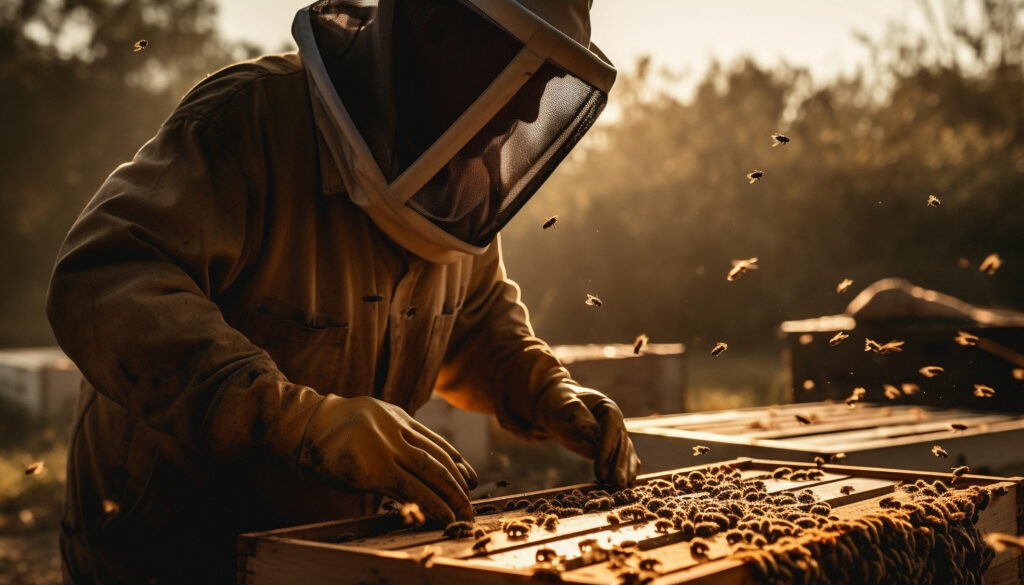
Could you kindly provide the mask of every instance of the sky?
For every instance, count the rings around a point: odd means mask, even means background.
[[[855,29],[876,37],[882,34],[888,21],[915,22],[921,20],[916,0],[595,0],[592,12],[593,39],[620,69],[630,70],[639,56],[649,54],[657,66],[666,66],[691,78],[698,77],[713,57],[726,62],[743,55],[750,55],[765,66],[783,62],[808,67],[816,78],[823,80],[852,69],[867,58],[867,53],[851,36]],[[290,25],[296,9],[308,4],[309,0],[219,0],[222,31],[229,37],[250,40],[270,50],[278,50],[290,41]]]

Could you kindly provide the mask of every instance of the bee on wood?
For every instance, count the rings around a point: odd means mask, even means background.
[[[411,525],[418,526],[425,523],[426,519],[418,504],[414,502],[402,504],[400,511],[405,525]]]
[[[782,479],[784,478],[793,472],[792,468],[786,467],[777,467],[772,473],[772,477],[775,479]]]
[[[894,340],[881,344],[869,338],[865,338],[865,352],[870,351],[880,354],[885,354],[902,351],[901,346],[905,343],[904,341]]]
[[[599,309],[602,305],[601,299],[594,295],[587,293],[585,302],[588,306],[592,306]]]
[[[555,561],[559,556],[555,550],[545,547],[537,549],[535,554],[535,558],[537,563],[550,563]]]
[[[790,142],[790,138],[780,133],[773,133],[771,136],[773,140],[772,147],[785,146]]]
[[[32,475],[37,475],[42,474],[45,470],[45,462],[41,460],[32,463],[26,467],[24,474],[27,476]]]
[[[765,173],[763,170],[754,170],[746,175],[749,182],[749,184],[753,184],[757,182],[762,179]]]
[[[544,529],[548,531],[554,531],[557,526],[559,520],[558,515],[550,514],[545,516],[541,524]]]
[[[617,514],[613,512],[608,514],[606,518],[607,523],[611,525],[616,525],[622,522]]]
[[[828,340],[829,345],[834,347],[839,345],[839,344],[850,336],[843,331],[840,331]]]
[[[655,571],[657,566],[663,564],[658,559],[654,558],[644,558],[639,560],[638,566],[640,570],[645,571]]]
[[[927,378],[931,378],[935,377],[944,372],[944,368],[940,366],[923,366],[918,372]]]
[[[706,557],[710,550],[710,545],[706,541],[699,539],[694,539],[690,544],[690,551],[693,557]]]
[[[825,465],[826,461],[823,457],[819,456],[815,456],[813,460],[816,466],[820,468],[821,467]]]
[[[728,348],[728,344],[724,342],[718,342],[711,351],[711,355],[716,357],[725,352]]]
[[[735,260],[732,261],[732,267],[727,275],[727,281],[734,281],[745,274],[749,270],[758,269],[757,263],[759,259],[757,256],[745,259]]]
[[[928,207],[937,207],[941,205],[941,201],[938,197],[933,194],[929,194],[926,203]]]
[[[482,528],[478,527],[474,529],[472,534],[473,538],[478,539],[484,538],[487,534],[486,530]]]
[[[939,458],[948,458],[948,452],[943,448],[939,445],[935,445],[930,449],[933,455]]]
[[[952,470],[951,472],[953,477],[956,478],[960,477],[964,475],[970,471],[969,467],[965,466],[958,466],[960,467],[951,468]]]
[[[655,531],[659,533],[667,533],[672,529],[673,523],[666,519],[659,519],[655,522],[654,527]]]
[[[900,390],[894,386],[889,384],[884,384],[884,393],[885,397],[891,400],[898,398],[902,395]]]
[[[423,551],[417,559],[417,562],[421,565],[428,568],[432,566],[434,557],[438,551],[435,547],[424,547]]]
[[[646,334],[641,334],[636,337],[634,342],[633,349],[633,353],[638,355],[647,343],[648,343],[649,339]]]
[[[520,540],[524,539],[528,536],[530,529],[530,525],[519,521],[512,521],[503,526],[503,531],[510,540]]]
[[[836,289],[836,294],[841,294],[847,292],[850,287],[853,283],[853,279],[845,278],[837,284]]]
[[[918,394],[920,391],[920,386],[916,384],[910,383],[903,383],[900,388],[903,394],[909,396]]]
[[[845,485],[840,487],[840,493],[844,496],[848,496],[852,494],[855,490],[854,486],[850,485]]]
[[[825,474],[823,470],[815,469],[813,470],[809,470],[806,472],[808,480],[818,480],[823,478]]]
[[[809,415],[799,414],[794,415],[797,422],[803,425],[809,425],[813,423],[812,417]]]
[[[981,384],[974,384],[974,388],[973,395],[977,397],[988,398],[994,396],[995,390],[988,386]]]
[[[578,542],[578,547],[581,553],[585,553],[599,547],[598,546],[599,544],[597,538],[586,538]]]
[[[145,50],[149,46],[149,41],[145,39],[140,39],[134,43],[133,48],[133,52],[137,53]]]
[[[443,532],[444,536],[451,538],[462,538],[470,536],[472,533],[473,527],[469,522],[461,521],[457,521],[451,523],[446,526]]]
[[[361,300],[365,302],[374,303],[379,302],[383,300],[383,295],[379,294],[373,294],[369,295],[364,295]]]
[[[119,514],[120,510],[120,505],[115,501],[108,499],[104,499],[102,503],[103,510],[105,515],[109,518],[115,517]]]
[[[991,253],[982,262],[979,267],[979,271],[980,271],[989,275],[994,275],[1001,266],[1003,262],[997,253]]]
[[[486,552],[491,540],[490,536],[485,535],[474,542],[472,547],[473,551],[478,553],[482,552]]]
[[[860,397],[855,395],[851,395],[845,399],[845,403],[847,407],[851,409],[856,407],[857,403],[860,402]]]
[[[709,447],[701,445],[692,446],[693,456],[701,456],[710,453],[711,449]]]
[[[898,509],[902,507],[902,504],[896,498],[891,496],[887,496],[878,501],[880,507],[884,509]]]
[[[542,229],[548,229],[554,226],[558,219],[558,214],[550,217],[545,219],[545,220],[542,224]]]
[[[847,458],[847,454],[845,452],[841,452],[830,455],[829,460],[830,462],[834,463],[842,461]]]
[[[977,345],[980,339],[979,337],[964,331],[958,331],[957,335],[954,339],[955,342],[962,346],[973,346]]]
[[[965,431],[968,427],[966,425],[959,423],[951,423],[947,426],[949,426],[950,430],[956,432]]]

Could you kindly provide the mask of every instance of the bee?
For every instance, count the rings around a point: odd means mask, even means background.
[[[940,366],[923,366],[918,372],[927,378],[931,378],[935,377],[944,372],[944,368]]]
[[[42,474],[45,470],[45,462],[41,460],[32,463],[26,467],[25,472],[24,472],[26,476],[33,475],[37,475]]]
[[[860,402],[860,397],[855,395],[851,395],[845,399],[845,403],[847,407],[851,409],[856,407],[857,403]]]
[[[979,267],[979,271],[983,272],[989,275],[994,275],[1001,266],[1003,262],[997,253],[991,253],[982,262]]]
[[[808,425],[812,424],[813,420],[812,415],[796,414],[795,417],[799,424]]]
[[[754,170],[746,175],[747,178],[750,184],[753,184],[757,182],[762,179],[765,173],[763,170]]]
[[[554,531],[557,525],[559,520],[558,515],[550,514],[545,516],[541,524],[544,529],[548,531]]]
[[[469,522],[461,521],[457,521],[451,523],[446,526],[443,532],[444,536],[451,538],[459,538],[468,537],[472,532],[473,527]]]
[[[611,525],[616,525],[622,522],[617,513],[612,512],[607,515],[606,518],[607,523]]]
[[[383,295],[379,294],[373,294],[369,295],[362,296],[362,301],[365,302],[374,303],[379,302],[383,300]]]
[[[845,496],[851,495],[855,490],[854,486],[850,485],[845,485],[840,487],[840,493]]]
[[[108,517],[112,518],[118,515],[120,511],[120,505],[115,501],[108,499],[104,499],[102,503],[104,514]]]
[[[870,351],[880,354],[887,354],[902,351],[901,347],[906,342],[898,340],[894,340],[881,344],[869,338],[865,338],[865,352]]]
[[[894,386],[889,384],[884,384],[884,394],[887,399],[893,400],[900,397],[901,395],[900,389],[899,389]]]
[[[720,355],[728,349],[728,344],[724,342],[718,342],[711,351],[711,355],[716,357]]]
[[[504,488],[509,486],[511,482],[507,479],[502,479],[504,480],[499,480],[495,482],[495,486],[499,488]]]
[[[634,342],[633,349],[633,353],[638,355],[645,345],[648,343],[649,339],[646,334],[641,334],[636,337]]]
[[[847,292],[847,291],[853,283],[853,279],[845,278],[837,284],[836,289],[837,294],[841,294]]]
[[[710,453],[711,449],[709,447],[702,445],[697,445],[692,447],[693,456],[701,456]]]
[[[550,217],[545,219],[545,220],[542,224],[542,229],[548,229],[554,226],[558,219],[558,214]]]
[[[1000,553],[1009,548],[1013,548],[1024,552],[1024,537],[1014,536],[1009,534],[992,532],[985,535],[984,539],[987,544],[993,548],[996,553]]]
[[[838,462],[845,460],[849,456],[844,452],[841,452],[830,455],[829,461],[833,463]]]
[[[578,542],[578,547],[581,553],[585,553],[592,550],[598,548],[598,540],[595,538],[586,538]]]
[[[814,381],[810,379],[806,379],[802,384],[802,388],[807,391],[812,391],[815,387],[815,383]]]
[[[140,39],[134,43],[133,48],[133,52],[137,53],[145,50],[149,46],[149,41],[145,39]]]
[[[400,511],[405,525],[411,525],[418,526],[425,523],[426,519],[418,504],[414,502],[402,504]]]
[[[556,551],[552,549],[544,547],[536,550],[535,557],[537,563],[550,563],[555,561],[558,557],[558,555]]]
[[[757,256],[745,259],[735,260],[732,261],[732,267],[727,275],[727,281],[734,281],[745,274],[749,270],[758,269],[757,263],[759,259]]]
[[[903,383],[900,388],[903,394],[909,396],[918,394],[920,391],[920,386],[916,384],[910,383]]]
[[[951,423],[948,425],[950,430],[957,432],[961,431],[965,431],[968,427],[966,425],[959,423]]]
[[[659,533],[668,533],[672,527],[673,523],[666,519],[659,519],[655,522],[654,527],[655,531]]]
[[[656,567],[662,564],[658,559],[654,558],[644,558],[639,561],[638,566],[642,571],[654,571]]]
[[[839,345],[839,344],[850,336],[843,331],[839,331],[839,332],[829,339],[829,345],[834,347]]]
[[[486,535],[485,535],[474,542],[472,549],[478,553],[487,551],[487,548],[491,541],[491,537]]]
[[[429,568],[433,565],[433,559],[437,552],[437,549],[434,547],[424,547],[424,549],[420,556],[417,558],[417,562],[423,566]]]
[[[782,134],[778,133],[773,133],[771,136],[773,140],[772,147],[785,146],[790,142],[790,138]]]
[[[941,205],[941,201],[938,197],[933,194],[929,194],[926,203],[928,207],[937,207]]]
[[[892,509],[898,509],[902,507],[902,504],[896,498],[891,496],[888,496],[881,499],[878,503],[881,508]]]
[[[816,466],[820,468],[821,467],[826,463],[826,461],[823,457],[819,456],[815,456],[813,460]]]
[[[594,295],[587,293],[586,296],[585,304],[592,306],[599,309],[602,305],[601,299]]]
[[[482,528],[478,527],[474,529],[472,534],[473,538],[478,539],[478,540],[486,536],[488,532]]]
[[[958,331],[957,335],[954,339],[955,342],[962,346],[973,346],[977,345],[980,339],[979,337],[964,331]]]
[[[772,477],[775,479],[783,479],[787,476],[793,472],[792,468],[786,467],[777,467],[772,473]]]
[[[700,539],[694,539],[690,544],[690,551],[693,557],[706,557],[711,548],[707,542]]]
[[[957,478],[961,477],[970,471],[969,467],[965,466],[958,466],[960,467],[951,468],[952,477]]]
[[[1012,377],[1017,380],[1024,380],[1024,368],[1014,368],[1011,373]]]
[[[508,522],[508,523],[502,528],[508,538],[512,540],[520,540],[524,539],[528,536],[530,529],[530,525],[517,521]]]
[[[981,384],[974,384],[974,388],[975,388],[973,392],[974,396],[986,398],[994,396],[995,390],[988,386]]]
[[[930,449],[933,455],[939,458],[948,458],[948,452],[943,448],[939,445],[935,445]]]

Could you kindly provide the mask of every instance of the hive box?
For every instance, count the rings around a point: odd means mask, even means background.
[[[58,347],[43,347],[0,350],[0,398],[25,409],[30,416],[40,419],[49,419],[67,414],[71,411],[81,383],[81,375],[76,367]]]

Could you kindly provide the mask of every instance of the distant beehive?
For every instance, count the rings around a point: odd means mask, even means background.
[[[791,376],[795,402],[829,399],[842,400],[856,387],[865,387],[864,402],[924,405],[1001,411],[1024,412],[1024,313],[977,307],[945,294],[919,287],[899,279],[885,279],[870,285],[851,302],[844,314],[781,323],[781,332],[785,339],[785,355]],[[897,340],[905,342],[894,353],[879,353],[865,349],[866,338],[882,344]],[[976,345],[961,345],[955,340],[961,330],[978,337]],[[993,396],[984,398],[974,394],[976,383],[996,389]],[[926,366],[941,366],[945,371],[934,377],[928,378],[919,371]],[[828,342],[841,330],[850,336],[833,346]],[[885,384],[901,390],[898,396],[893,390],[886,397]],[[912,385],[903,393],[903,384]]]
[[[81,380],[81,375],[72,361],[57,347],[0,349],[0,397],[25,409],[30,416],[40,419],[49,419],[69,413],[77,395]]]

